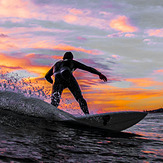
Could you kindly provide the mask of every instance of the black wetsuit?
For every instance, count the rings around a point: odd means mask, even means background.
[[[89,114],[89,113],[86,101],[83,97],[79,86],[75,78],[72,73],[74,71],[78,68],[95,74],[100,75],[101,73],[95,69],[91,67],[89,67],[77,61],[70,59],[64,59],[66,60],[61,60],[55,63],[55,65],[49,70],[45,76],[45,77],[52,85],[53,81],[51,77],[54,73],[55,77],[55,81],[53,85],[51,101],[51,104],[57,107],[59,104],[62,92],[65,88],[69,88],[69,89],[74,96],[75,98],[78,102],[82,110],[85,114]]]

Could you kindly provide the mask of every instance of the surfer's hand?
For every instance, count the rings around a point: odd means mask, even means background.
[[[106,75],[105,77],[102,73],[101,75],[100,73],[99,78],[105,82],[107,81]]]

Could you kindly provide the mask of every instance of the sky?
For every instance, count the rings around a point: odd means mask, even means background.
[[[0,71],[15,74],[22,78],[30,78],[43,84],[45,89],[51,91],[51,85],[44,80],[44,75],[54,63],[62,58],[63,54],[67,51],[71,51],[74,55],[75,59],[87,65],[95,68],[107,76],[108,82],[104,83],[95,75],[78,69],[74,74],[79,83],[84,96],[88,103],[90,112],[97,113],[122,110],[149,110],[163,107],[163,38],[163,0],[137,0],[137,1],[123,0],[70,0],[0,0]],[[67,100],[70,98],[68,107],[72,109],[79,108],[69,91],[65,90],[62,98]],[[65,100],[60,105],[61,110],[64,107]]]

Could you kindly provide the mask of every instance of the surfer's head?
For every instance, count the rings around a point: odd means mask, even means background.
[[[63,57],[63,59],[68,59],[72,60],[73,58],[73,54],[70,52],[66,52]]]

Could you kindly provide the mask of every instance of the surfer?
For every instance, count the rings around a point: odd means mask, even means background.
[[[66,52],[63,57],[63,60],[61,60],[55,63],[53,67],[46,73],[45,77],[47,81],[53,85],[52,89],[51,104],[55,106],[56,108],[59,105],[62,92],[65,88],[69,88],[69,89],[77,101],[79,103],[80,107],[84,113],[85,114],[89,114],[89,112],[86,100],[83,97],[79,86],[75,78],[72,73],[74,71],[78,68],[89,72],[95,74],[99,75],[99,78],[104,81],[106,82],[107,80],[107,78],[101,73],[95,69],[91,67],[85,65],[77,61],[73,60],[73,54],[70,52]],[[53,74],[55,77],[55,81],[53,84],[53,79],[51,77]]]

